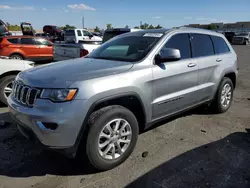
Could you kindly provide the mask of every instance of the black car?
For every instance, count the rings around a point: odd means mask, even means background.
[[[224,34],[228,41],[231,43],[233,42],[233,38],[237,35],[236,34],[235,32],[225,32]]]
[[[0,36],[2,36],[11,35],[11,34],[8,30],[8,28],[6,24],[1,20],[0,21]]]

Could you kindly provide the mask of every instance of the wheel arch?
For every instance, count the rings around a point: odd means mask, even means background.
[[[22,57],[24,60],[25,58],[24,54],[23,54],[19,52],[14,52],[10,54],[9,57],[11,57],[13,55],[18,55]]]
[[[9,71],[4,73],[0,75],[0,82],[1,80],[1,79],[7,76],[14,75],[16,75],[22,71],[16,70],[12,70],[14,71]]]
[[[102,98],[93,103],[90,107],[84,119],[84,121],[80,130],[77,137],[76,142],[74,146],[74,151],[76,152],[82,139],[86,137],[87,135],[88,129],[87,125],[89,116],[95,111],[101,108],[111,105],[120,105],[124,107],[129,109],[134,114],[137,119],[139,126],[140,131],[142,131],[145,127],[147,121],[146,118],[147,116],[144,104],[143,104],[142,100],[138,94],[134,92],[126,92],[128,93],[124,93],[111,96]],[[126,100],[131,100],[131,102],[136,102],[137,112],[133,107],[134,106],[130,106],[131,103],[124,103],[123,99],[125,102],[129,102]],[[137,106],[137,105],[139,105],[141,106]],[[140,109],[137,108],[139,107]]]

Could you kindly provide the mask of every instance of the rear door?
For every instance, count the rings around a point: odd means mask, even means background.
[[[198,63],[198,67],[199,71],[198,76],[198,92],[199,102],[203,101],[208,100],[210,99],[216,83],[214,82],[217,80],[214,80],[216,72],[216,68],[219,66],[220,62],[218,62],[217,58],[218,58],[215,54],[213,45],[212,40],[210,36],[205,34],[191,33],[191,37],[192,51],[193,57],[197,59]]]
[[[36,43],[34,39],[35,38],[21,38],[20,41],[20,45],[21,43],[20,49],[24,52],[25,58],[29,59],[38,58],[39,56],[39,47]]]
[[[154,83],[153,84],[153,100],[152,105],[153,109],[152,113],[153,115],[152,119],[157,119],[162,117],[179,111],[189,107],[196,104],[198,101],[197,94],[198,67],[196,59],[191,57],[190,39],[188,33],[174,34],[166,43],[163,48],[170,48],[179,49],[181,54],[181,59],[178,61],[166,62],[159,65],[154,65],[153,68]]]
[[[43,58],[52,58],[53,56],[53,47],[52,43],[47,40],[43,38],[36,38],[35,41],[37,46],[39,46],[39,50],[38,52],[40,57]]]

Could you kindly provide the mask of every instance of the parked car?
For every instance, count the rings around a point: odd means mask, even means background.
[[[102,40],[102,38],[97,36],[95,36],[91,33],[85,29],[69,29],[65,31],[64,36],[64,41],[68,43],[82,43],[97,42],[101,42]]]
[[[12,83],[15,79],[16,75],[20,72],[28,69],[33,67],[34,66],[34,62],[21,60],[21,61],[5,59],[1,59],[0,57],[0,102],[6,105],[7,105],[7,97],[11,94],[13,85]]]
[[[102,33],[98,32],[90,32],[95,36],[97,36],[102,38],[103,37]]]
[[[63,41],[64,39],[62,33],[64,31],[57,26],[53,25],[45,25],[43,28],[43,32],[50,35],[50,39],[52,42],[57,41]]]
[[[224,32],[224,34],[228,41],[231,43],[233,42],[233,38],[237,35],[236,34],[235,32]]]
[[[53,48],[53,57],[54,61],[59,61],[78,58],[84,57],[94,50],[99,47],[102,43],[101,41],[97,42],[93,41],[94,42],[89,41],[89,42],[75,44],[75,43],[54,43]]]
[[[103,43],[111,39],[116,36],[118,36],[118,35],[127,33],[132,32],[140,31],[143,29],[138,29],[122,28],[112,28],[114,29],[109,29],[105,30],[103,38]]]
[[[22,134],[29,138],[32,134],[46,147],[56,150],[64,151],[66,155],[74,157],[78,148],[80,153],[86,153],[87,158],[94,167],[101,170],[111,169],[125,161],[131,154],[136,144],[139,131],[147,128],[155,122],[203,104],[210,104],[211,109],[215,112],[222,113],[227,111],[232,103],[237,74],[237,56],[230,44],[223,35],[212,31],[192,28],[180,28],[168,30],[161,29],[132,32],[118,36],[104,43],[86,57],[47,65],[22,72],[15,79],[13,94],[8,99],[10,112]],[[26,91],[30,91],[28,96]]]
[[[17,59],[21,60],[23,59],[36,61],[47,60],[53,60],[53,51],[52,46],[53,44],[49,41],[43,38],[36,37],[30,36],[6,36],[8,37],[4,37],[0,38],[0,56],[3,56],[8,57],[12,59]]]
[[[12,34],[8,31],[8,28],[6,24],[1,20],[0,21],[0,37],[3,36],[8,36]]]
[[[232,41],[233,44],[237,44],[248,45],[250,40],[250,33],[248,32],[245,32],[237,34],[236,33],[236,37],[235,35]]]
[[[20,24],[23,35],[24,36],[35,36],[35,31],[32,26],[31,23],[27,22],[21,22],[21,24]]]

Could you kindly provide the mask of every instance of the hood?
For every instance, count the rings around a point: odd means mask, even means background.
[[[79,58],[73,60],[61,61],[54,63],[33,68],[18,74],[17,79],[20,82],[24,84],[32,87],[43,88],[67,88],[76,81],[81,81],[90,79],[100,77],[116,74],[126,71],[132,68],[133,64],[128,62],[116,61],[95,59],[87,58]]]

